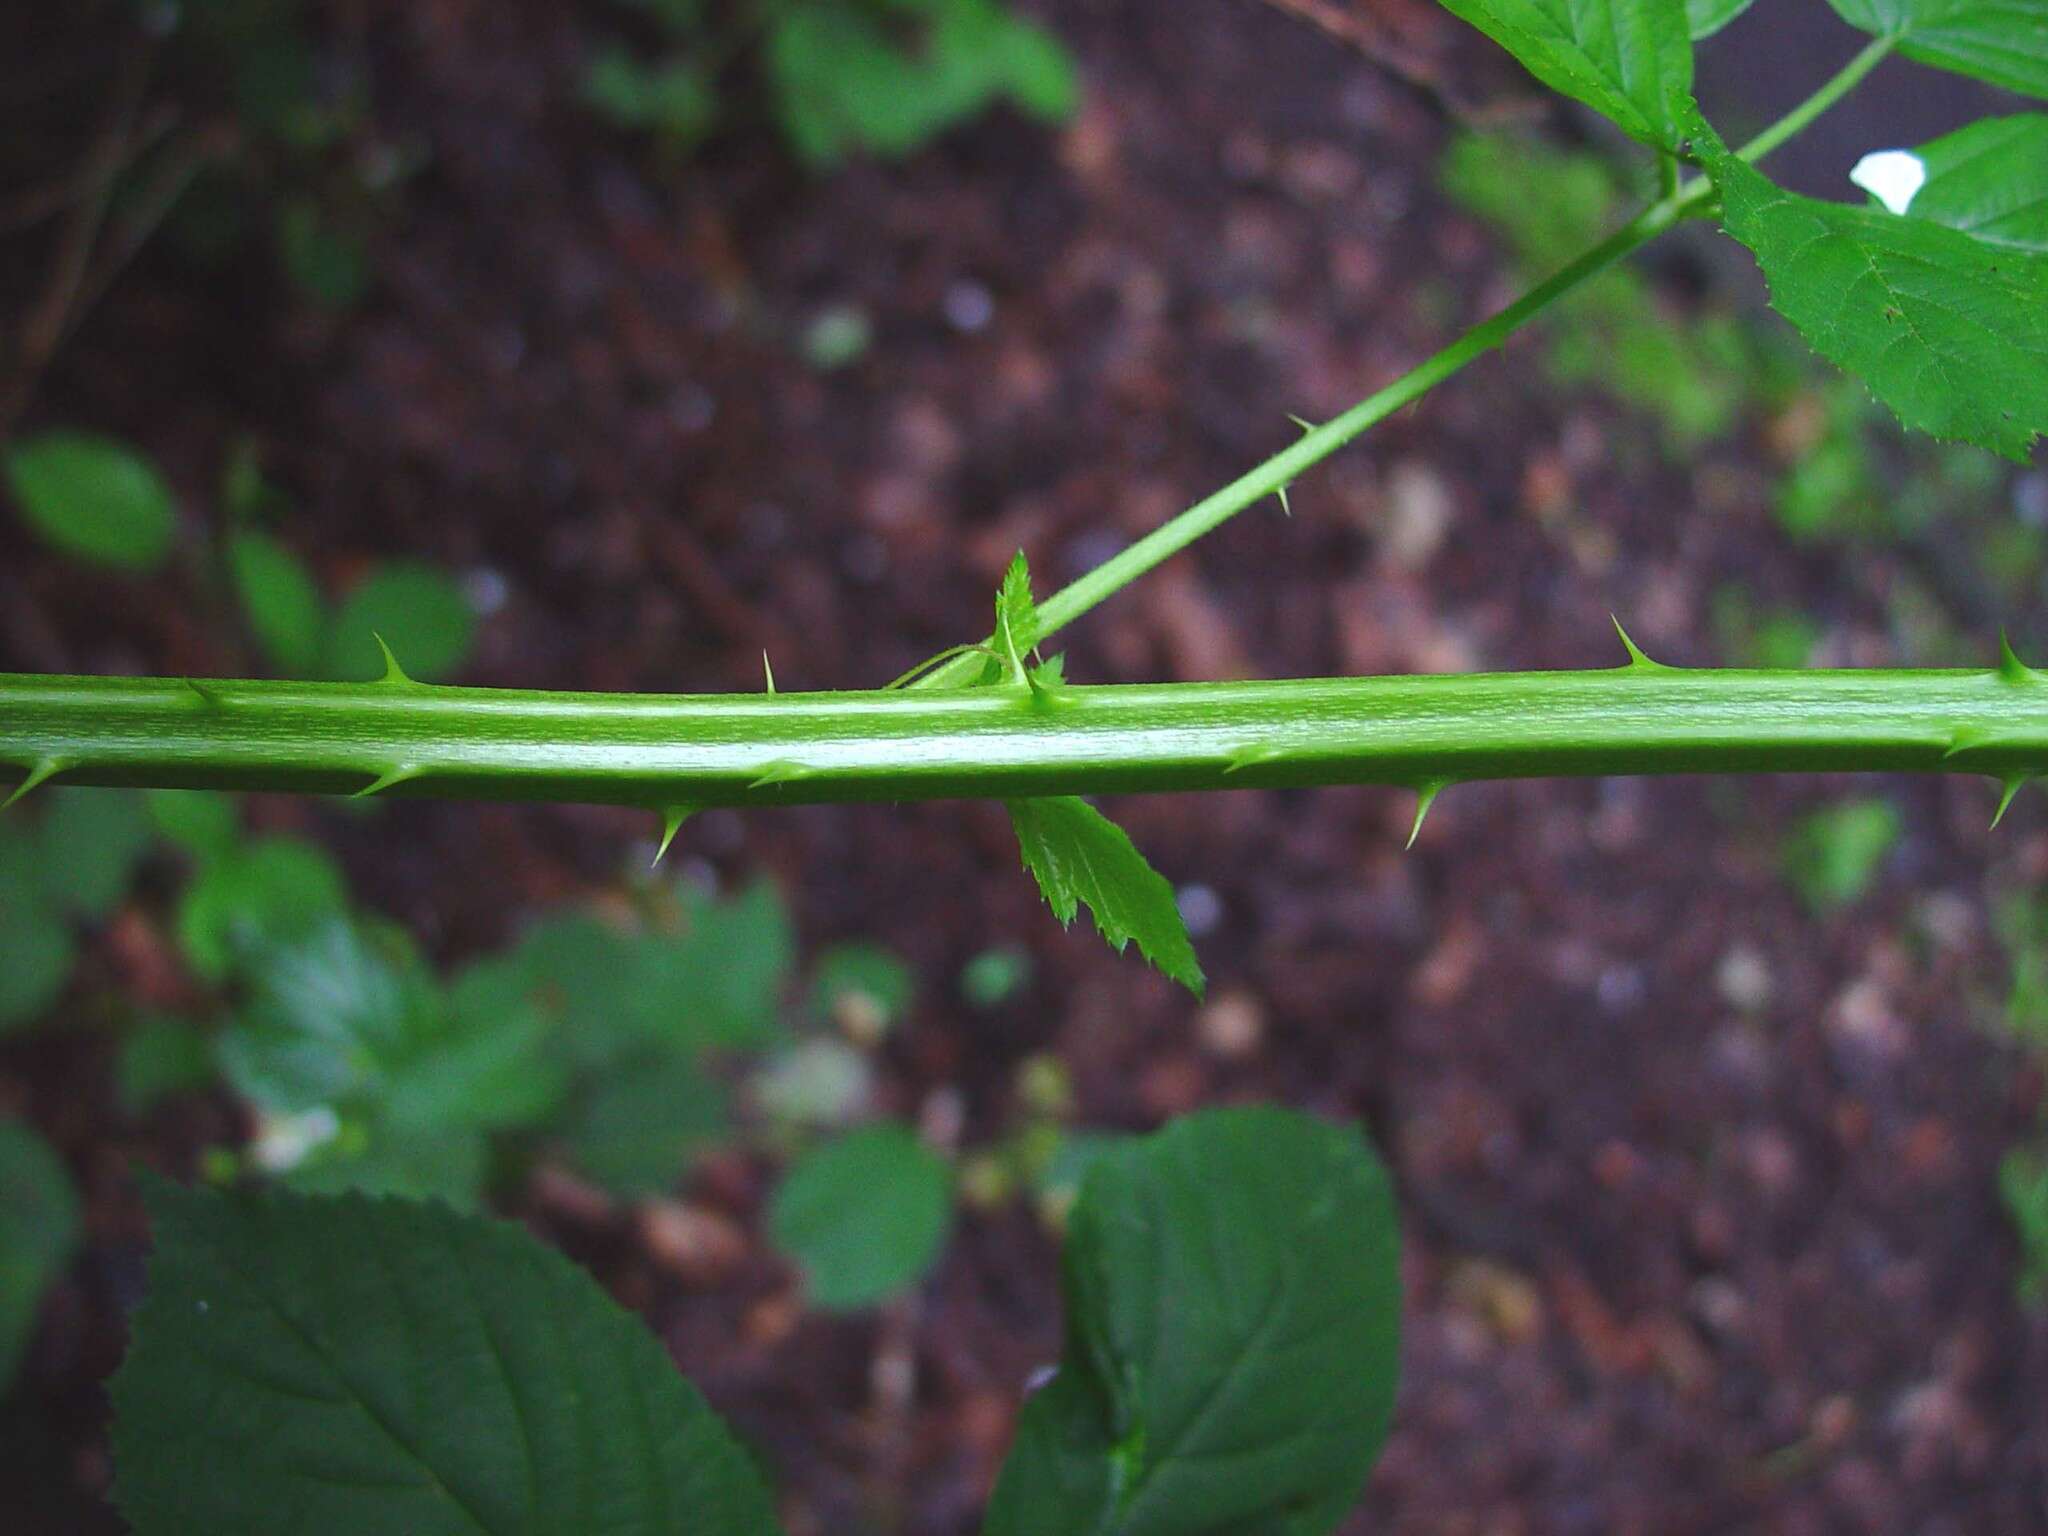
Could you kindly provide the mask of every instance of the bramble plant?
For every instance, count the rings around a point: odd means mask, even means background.
[[[1861,207],[1790,194],[1757,167],[1892,55],[2048,97],[2048,0],[1830,0],[1870,41],[1804,102],[1739,149],[1727,146],[1692,98],[1693,45],[1746,9],[1746,0],[1619,0],[1594,8],[1511,0],[1445,0],[1547,84],[1593,109],[1650,152],[1661,190],[1653,202],[1425,363],[1324,424],[1041,603],[1021,553],[1002,580],[991,631],[878,690],[741,696],[588,695],[436,686],[410,677],[389,645],[370,683],[0,676],[0,757],[17,775],[16,798],[53,779],[65,784],[602,802],[658,815],[664,852],[696,808],[960,797],[1003,800],[1027,867],[1063,923],[1086,905],[1103,936],[1198,993],[1204,978],[1168,885],[1084,793],[1382,783],[1415,791],[1415,829],[1441,790],[1471,780],[1520,776],[1874,770],[1988,775],[2001,787],[1995,819],[2048,763],[2048,680],[2011,651],[1975,670],[1707,670],[1659,665],[1621,633],[1624,662],[1607,670],[1102,687],[1076,685],[1045,644],[1065,625],[1241,511],[1288,492],[1306,472],[1655,237],[1709,216],[1756,256],[1777,307],[1815,351],[1857,378],[1909,428],[2023,459],[2048,423],[2048,199],[2040,114],[2022,114],[1865,159]],[[117,1501],[143,1534],[286,1523],[308,1531],[580,1530],[601,1507],[611,1529],[767,1533],[775,1521],[755,1470],[658,1349],[561,1260],[507,1229],[424,1204],[277,1193],[186,1194],[154,1188],[159,1248],[131,1355],[115,1385]],[[1067,1351],[1052,1381],[1027,1401],[985,1525],[991,1533],[1319,1533],[1333,1528],[1355,1500],[1392,1410],[1399,1303],[1395,1222],[1385,1177],[1358,1135],[1276,1109],[1198,1113],[1146,1139],[1103,1148],[1081,1183],[1064,1255]],[[887,1128],[863,1132],[785,1186],[770,1225],[809,1266],[845,1248],[844,1193],[887,1175],[921,1191],[886,1214],[903,1252],[928,1252],[944,1231],[943,1179],[914,1138]],[[1852,898],[1890,842],[1889,820],[1861,810],[1812,829],[1793,861],[1817,906]],[[887,1287],[857,1266],[820,1299],[856,1304]],[[2014,1164],[2008,1195],[2038,1226],[2039,1172]]]

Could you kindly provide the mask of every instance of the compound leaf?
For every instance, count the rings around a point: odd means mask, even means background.
[[[70,1261],[80,1230],[79,1202],[69,1173],[53,1149],[23,1123],[0,1120],[0,1396],[5,1394],[31,1336],[44,1294]]]
[[[1061,796],[1007,801],[1025,867],[1036,879],[1053,913],[1064,924],[1072,924],[1079,902],[1088,905],[1100,934],[1120,953],[1132,939],[1155,967],[1199,996],[1205,981],[1170,884],[1149,865],[1123,830],[1079,797]]]
[[[947,1162],[903,1126],[880,1123],[814,1147],[793,1165],[775,1194],[767,1225],[774,1243],[801,1267],[809,1300],[823,1309],[846,1310],[871,1305],[914,1286],[937,1259],[952,1219],[952,1182]]]
[[[2048,4],[2041,0],[1829,0],[1837,12],[1853,26],[1878,36],[1896,39],[1901,53],[1922,63],[1970,76],[2022,93],[2048,97]]]
[[[25,520],[47,545],[68,556],[138,574],[153,572],[168,558],[176,532],[175,506],[170,490],[151,461],[119,441],[83,433],[56,430],[22,442],[3,456],[7,484]]]
[[[186,1191],[158,1182],[145,1191],[158,1235],[148,1297],[134,1319],[132,1349],[113,1383],[116,1501],[139,1536],[266,1530],[340,1536],[383,1530],[417,1536],[561,1536],[587,1532],[613,1536],[763,1536],[778,1529],[753,1464],[652,1336],[579,1269],[514,1226],[402,1200]]]
[[[1723,149],[1702,122],[1697,129],[1708,169],[1721,189],[1725,230],[1752,250],[1770,285],[1772,303],[1821,355],[1859,376],[1909,426],[1939,437],[1966,440],[2023,462],[2033,438],[2048,428],[2048,257],[1992,243],[1930,220],[1808,198],[1786,192]]]
[[[1602,113],[1633,138],[1657,148],[1675,149],[1681,137],[1680,123],[1690,102],[1693,68],[1689,8],[1669,0],[1444,0],[1445,7],[1498,42],[1542,82]]]
[[[1069,1222],[1063,1270],[1067,1342],[1057,1374],[1025,1407],[989,1512],[986,1536],[1216,1536],[1321,1536],[1347,1514],[1389,1428],[1397,1378],[1400,1299],[1397,1222],[1388,1178],[1358,1131],[1273,1107],[1207,1110],[1147,1138],[1097,1148]]]

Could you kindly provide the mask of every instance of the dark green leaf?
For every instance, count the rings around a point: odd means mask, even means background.
[[[201,861],[209,861],[231,851],[239,838],[239,818],[234,797],[225,794],[194,790],[151,789],[145,793],[148,810],[157,832]]]
[[[479,1204],[488,1177],[489,1147],[485,1133],[460,1127],[399,1128],[382,1121],[344,1128],[340,1136],[318,1147],[279,1175],[282,1186],[307,1195],[354,1193],[440,1200],[455,1210],[471,1211]]]
[[[729,1128],[722,1086],[688,1058],[659,1055],[624,1059],[590,1086],[574,1105],[564,1128],[572,1163],[616,1196],[629,1199],[662,1195],[671,1190],[695,1153],[723,1137]]]
[[[1026,1404],[988,1516],[987,1536],[1321,1536],[1348,1513],[1389,1427],[1397,1379],[1400,1296],[1397,1220],[1387,1177],[1359,1133],[1275,1108],[1204,1111],[1139,1142],[1101,1149],[1071,1216],[1063,1265],[1067,1344],[1056,1378]]]
[[[2048,252],[2048,114],[2035,113],[1983,120],[1911,151],[1884,152],[1882,158],[1896,158],[1920,184],[1897,211],[1946,225],[1985,240],[2038,254]],[[1871,156],[1857,167],[1860,173],[1880,156]],[[1866,177],[1858,176],[1858,184],[1868,186]]]
[[[474,637],[475,615],[463,593],[443,570],[419,562],[393,562],[378,569],[347,596],[335,620],[329,643],[328,671],[339,678],[363,680],[381,677],[385,667],[374,637],[381,635],[409,676],[420,681],[436,681],[456,673],[468,658]]]
[[[422,1203],[261,1193],[195,1194],[155,1183],[145,1192],[158,1233],[148,1298],[134,1319],[131,1351],[113,1383],[116,1502],[139,1536],[268,1531],[333,1536],[386,1532],[417,1536],[560,1536],[601,1530],[608,1536],[766,1536],[776,1529],[768,1496],[750,1460],[644,1327],[614,1304],[586,1274],[518,1228]]]
[[[161,1016],[141,1023],[123,1038],[115,1069],[117,1095],[125,1111],[132,1115],[143,1113],[168,1096],[202,1088],[213,1082],[215,1066],[212,1048],[208,1038],[186,1020]]]
[[[80,559],[142,574],[156,570],[168,557],[177,530],[173,495],[151,462],[116,440],[73,432],[50,432],[20,443],[5,453],[6,478],[15,503],[33,530],[52,548]]]
[[[339,311],[358,305],[367,290],[371,274],[366,247],[358,236],[331,223],[313,200],[301,198],[287,204],[278,212],[277,229],[279,257],[286,275],[307,298],[323,308]]]
[[[1690,34],[1695,41],[1704,39],[1719,31],[1750,7],[1754,0],[1686,0],[1686,11]]]
[[[1133,938],[1151,964],[1199,996],[1205,981],[1169,883],[1146,862],[1123,830],[1078,797],[1062,796],[1007,802],[1026,868],[1034,875],[1056,918],[1071,925],[1079,903],[1086,903],[1104,940],[1120,952]]]
[[[2048,428],[2048,257],[1997,245],[1930,221],[1786,193],[1720,147],[1702,123],[1697,137],[1723,198],[1725,228],[1754,253],[1770,285],[1772,301],[1820,354],[1857,375],[1911,428],[1971,442],[2024,462],[2033,438]]]
[[[794,958],[794,938],[786,910],[775,887],[764,879],[727,901],[714,901],[686,891],[686,929],[680,936],[652,935],[645,940],[635,967],[630,1016],[641,1035],[676,1048],[746,1048],[770,1043],[780,1034],[779,1006]]]
[[[531,980],[539,1001],[560,1024],[554,1036],[557,1053],[565,1060],[584,1068],[600,1067],[644,1042],[631,1021],[639,941],[586,911],[554,914],[535,924],[521,940],[514,955]]]
[[[846,1311],[875,1304],[914,1286],[935,1262],[943,1246],[952,1215],[951,1177],[947,1162],[904,1127],[880,1123],[811,1149],[791,1167],[772,1200],[768,1220],[771,1239],[802,1269],[808,1299],[821,1308]]]
[[[415,1034],[393,1058],[380,1097],[383,1116],[393,1125],[426,1131],[442,1127],[508,1127],[534,1124],[554,1110],[566,1087],[566,1072],[546,1048],[555,1023],[535,1002],[527,969],[513,959],[503,958],[473,964],[453,980],[430,1029]]]
[[[1543,83],[1596,109],[1632,137],[1656,147],[1674,149],[1683,136],[1680,125],[1690,100],[1693,64],[1687,7],[1670,0],[1444,0],[1445,7],[1501,44]]]
[[[302,562],[280,542],[262,533],[244,532],[231,536],[226,549],[230,573],[255,639],[272,665],[284,673],[307,676],[318,667],[326,626],[325,606],[318,587]]]
[[[14,836],[10,827],[0,826],[0,1034],[36,1020],[60,995],[72,968],[76,948],[69,926],[52,907],[36,876],[35,844],[28,838]]]
[[[41,876],[53,902],[79,916],[101,918],[111,912],[127,892],[136,869],[152,843],[154,828],[141,795],[123,790],[62,788],[50,790],[41,828]]]
[[[1968,75],[2022,93],[2048,97],[2048,7],[2040,0],[1829,0],[1837,12],[1852,25],[1875,35],[1899,39],[1899,52],[1922,63]]]
[[[24,1123],[0,1119],[0,1397],[5,1395],[32,1334],[45,1292],[70,1263],[80,1232],[79,1204],[69,1173],[54,1151]]]
[[[719,102],[710,78],[695,61],[680,56],[646,64],[624,46],[614,45],[599,52],[589,64],[582,83],[585,102],[617,127],[655,132],[670,148],[683,151],[695,145],[715,126]]]
[[[238,958],[269,946],[301,939],[330,916],[346,909],[347,895],[342,873],[323,849],[301,840],[281,836],[255,840],[207,865],[186,891],[178,916],[179,941],[188,962],[201,978],[216,981],[225,977]]]

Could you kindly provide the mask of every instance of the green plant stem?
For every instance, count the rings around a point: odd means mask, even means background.
[[[1897,46],[1895,37],[1878,37],[1866,46],[1815,92],[1740,149],[1737,156],[1748,163],[1756,163],[1796,136],[1849,93]]]
[[[1971,772],[2012,780],[2048,768],[2048,677],[2011,663],[1979,670],[1734,671],[1673,669],[1642,662],[1610,670],[1068,688],[1038,696],[1026,688],[704,696],[585,694],[432,687],[408,683],[328,684],[0,675],[0,759],[17,775],[49,765],[57,783],[348,793],[381,784],[381,794],[628,804],[653,808],[1378,783],[1417,785],[1501,777],[1773,771]]]
[[[1683,220],[1705,211],[1713,199],[1713,185],[1703,176],[1678,185],[1674,169],[1663,196],[1623,226],[1505,308],[1471,328],[1425,362],[1193,506],[1040,603],[1041,641],[1248,507],[1278,495],[1303,474],[1494,347],[1569,292]],[[1798,134],[1850,92],[1895,46],[1895,39],[1879,37],[1861,51],[1811,95],[1737,151],[1738,158],[1753,164]],[[974,679],[982,662],[969,654],[939,665],[908,686],[919,688],[958,687]]]

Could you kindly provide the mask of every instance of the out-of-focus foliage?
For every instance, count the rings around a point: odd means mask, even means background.
[[[1784,872],[1809,909],[1818,914],[1826,914],[1858,900],[1868,891],[1903,831],[1897,810],[1886,800],[1856,799],[1829,806],[1807,816],[1788,838],[1784,852]]]

